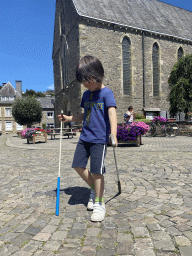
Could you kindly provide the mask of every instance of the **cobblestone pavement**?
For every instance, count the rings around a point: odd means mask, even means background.
[[[59,139],[52,140],[48,139],[48,143],[27,144],[25,140],[12,136],[2,135],[0,141],[0,255],[29,256],[51,256],[56,255],[77,256],[108,256],[112,255],[159,256],[192,256],[192,186],[191,182],[192,176],[192,137],[177,137],[173,138],[161,137],[151,138],[144,137],[142,141],[144,145],[139,147],[129,146],[116,148],[116,152],[122,188],[122,195],[117,195],[116,173],[112,147],[108,148],[106,163],[105,188],[106,216],[104,221],[100,223],[89,222],[91,213],[86,210],[86,205],[88,201],[90,191],[88,187],[71,167],[71,163],[78,138],[62,139],[61,181],[60,216],[55,216],[56,193],[55,193],[58,171]]]

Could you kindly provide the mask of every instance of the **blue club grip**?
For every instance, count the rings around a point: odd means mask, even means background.
[[[60,177],[58,177],[57,184],[57,188],[56,203],[56,216],[60,215],[59,214],[59,208],[60,194]]]

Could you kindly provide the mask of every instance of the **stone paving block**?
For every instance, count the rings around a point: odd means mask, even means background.
[[[33,253],[39,249],[41,247],[42,247],[43,242],[31,240],[31,241],[28,242],[23,248],[24,251],[32,252]]]
[[[103,230],[100,237],[102,238],[100,239],[111,238],[116,238],[116,230]]]
[[[14,232],[19,233],[23,233],[29,226],[30,225],[25,225],[21,224],[23,225],[19,225],[12,230]]]
[[[12,239],[11,243],[15,245],[20,246],[22,245],[29,240],[32,239],[33,236],[26,234],[19,234],[19,236],[15,237],[17,238]]]
[[[69,231],[68,236],[71,237],[83,237],[83,236],[85,232],[85,230],[75,230],[77,229],[73,230],[73,229]]]
[[[56,231],[56,233],[55,231],[51,237],[52,240],[59,240],[60,241],[61,240],[62,241],[66,239],[68,232],[66,231]]]
[[[160,222],[159,221],[159,225],[160,225],[166,228],[173,226],[174,223],[168,220],[164,220]]]
[[[32,256],[55,256],[55,253],[53,252],[51,252],[39,250],[40,251],[38,251]],[[58,255],[58,254],[57,253],[57,255]]]
[[[51,234],[49,233],[38,233],[37,235],[33,237],[34,240],[41,241],[47,241],[51,236]]]
[[[140,237],[150,237],[149,233],[146,227],[134,227],[136,228],[131,228],[131,230],[135,238]]]
[[[15,216],[16,215],[3,214],[5,215],[1,216],[1,221],[3,221],[7,222],[14,218]]]
[[[96,254],[96,249],[90,246],[83,246],[80,250],[78,254],[80,256],[95,256]]]
[[[152,249],[153,247],[152,239],[150,238],[137,238],[135,239],[134,248],[136,250],[145,251],[149,249]]]
[[[32,253],[22,250],[21,250],[13,254],[11,255],[13,256],[31,256],[32,254]]]
[[[166,228],[166,231],[172,236],[178,236],[182,234],[181,232],[176,229],[176,228],[172,226],[173,227]]]
[[[181,255],[182,256],[191,256],[192,254],[192,247],[179,247],[179,251]]]
[[[21,249],[17,246],[10,244],[6,244],[1,248],[0,249],[0,255],[5,256],[11,255],[11,254],[20,250]]]
[[[4,227],[0,228],[0,235],[2,235],[8,232],[12,229],[9,225],[8,227]]]
[[[73,224],[71,223],[66,223],[62,224],[59,228],[59,230],[66,231],[71,229]]]
[[[128,254],[133,255],[134,255],[134,247],[133,242],[126,242],[122,243],[118,243],[117,248],[117,254],[124,255]]]
[[[159,241],[154,241],[154,246],[157,250],[170,251],[174,251],[176,250],[174,245],[171,240],[161,240]]]
[[[59,256],[63,256],[66,255],[67,256],[71,256],[78,255],[78,251],[80,251],[76,248],[66,248],[63,250],[59,250],[59,252],[55,255]],[[33,255],[36,256],[42,256],[40,255]],[[50,256],[52,256],[51,254]]]
[[[7,233],[7,234],[0,236],[0,240],[5,242],[9,242],[16,237],[19,236],[19,233]]]
[[[184,235],[185,236],[190,240],[192,240],[192,232],[190,231],[187,231],[183,232]]]
[[[191,241],[190,243],[189,239],[184,236],[176,236],[174,237],[175,239],[176,244],[182,247],[186,246],[190,247],[191,245]]]
[[[126,242],[133,242],[133,239],[131,234],[129,233],[118,233],[117,238],[117,242],[121,243]]]
[[[151,234],[153,239],[156,240],[171,240],[171,238],[166,232],[162,231],[155,231]]]
[[[43,228],[47,225],[48,221],[46,220],[40,219],[36,219],[38,220],[34,222],[33,225],[34,227],[38,227],[41,228],[39,227]]]
[[[159,224],[153,223],[155,224],[147,224],[147,228],[151,231],[159,231],[161,228]]]
[[[192,230],[192,227],[186,224],[179,224],[181,225],[176,225],[176,227],[178,230],[182,232]]]
[[[98,242],[100,243],[98,243],[101,248],[108,249],[115,249],[116,247],[117,242],[116,241],[115,239],[103,239]]]
[[[87,227],[86,223],[82,223],[74,222],[73,227],[71,228],[76,229],[82,230],[80,229],[86,229],[86,225]]]
[[[86,236],[93,237],[91,236],[96,237],[97,237],[101,231],[99,228],[91,227],[89,228],[87,228]]]
[[[48,251],[58,251],[60,246],[61,246],[62,242],[61,244],[61,241],[47,241],[46,243],[42,248],[43,250]]]
[[[142,251],[137,249],[136,251],[135,249],[135,254],[133,255],[138,256],[155,256],[155,253],[153,249],[149,249],[144,251],[142,249]]]
[[[100,249],[98,250],[97,251],[96,256],[112,256],[116,254],[116,250],[110,249],[111,250],[107,249]]]
[[[25,224],[23,225],[27,224],[31,225],[32,224],[38,219],[35,218],[31,218],[27,219],[23,221],[21,221],[21,224]]]
[[[57,226],[53,225],[47,225],[40,231],[43,233],[51,233],[55,232],[55,231],[57,228]]]
[[[34,236],[38,234],[41,230],[42,228],[35,227],[33,226],[28,226],[30,227],[26,228],[24,232],[27,234],[33,235]]]
[[[156,256],[178,256],[178,254],[174,252],[165,252],[161,253],[157,253]]]

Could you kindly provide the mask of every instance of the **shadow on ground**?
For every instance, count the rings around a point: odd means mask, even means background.
[[[71,195],[70,200],[69,198],[68,204],[72,205],[83,204],[84,204],[86,207],[88,202],[90,194],[90,189],[85,187],[82,187],[77,186],[73,187],[69,187],[65,189],[60,189],[60,196],[62,196],[64,194]],[[56,197],[57,188],[56,190],[50,191],[45,192],[45,195],[51,197]],[[42,195],[42,193],[38,192],[37,192],[32,196],[35,197]]]

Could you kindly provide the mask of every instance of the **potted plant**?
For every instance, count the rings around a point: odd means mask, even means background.
[[[28,144],[30,140],[31,141],[34,143],[38,141],[43,141],[47,142],[47,134],[45,130],[44,129],[36,128],[28,128],[24,130],[23,130],[21,134],[21,135],[23,138],[27,138],[27,142]]]
[[[117,137],[118,143],[127,143],[131,144],[132,143],[137,145],[135,146],[140,146],[141,142],[141,135],[144,135],[149,129],[149,125],[143,122],[133,122],[130,124],[124,124],[117,126]]]

